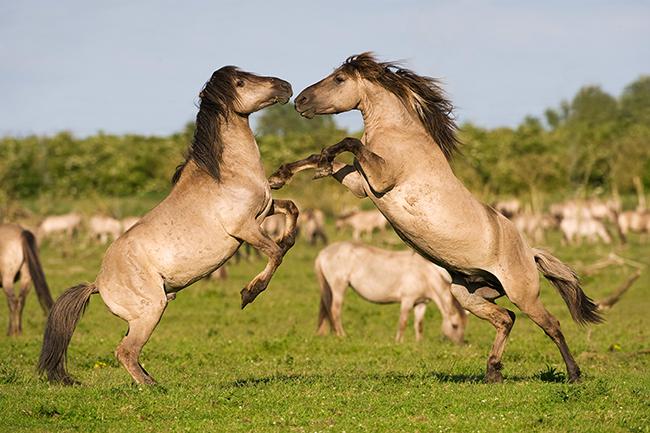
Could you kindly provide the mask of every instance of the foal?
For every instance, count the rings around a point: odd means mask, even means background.
[[[177,292],[211,273],[229,259],[244,240],[270,258],[266,266],[241,292],[243,308],[265,289],[289,248],[294,245],[298,210],[290,200],[273,200],[265,175],[256,141],[249,124],[249,114],[279,102],[286,103],[292,94],[291,85],[277,78],[257,76],[230,66],[215,71],[202,91],[194,138],[187,152],[187,159],[177,170],[173,179],[175,185],[168,196],[108,248],[95,283],[77,285],[67,290],[56,302],[48,320],[39,365],[40,370],[46,372],[50,381],[73,383],[65,368],[65,354],[76,324],[92,294],[98,293],[111,312],[128,322],[128,332],[115,351],[116,357],[137,383],[151,384],[156,382],[139,364],[139,353],[161,318],[169,300],[174,299]],[[276,213],[284,214],[286,221],[284,233],[276,244],[259,226],[265,217]]]

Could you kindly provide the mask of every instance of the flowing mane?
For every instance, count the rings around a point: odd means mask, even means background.
[[[408,69],[402,68],[397,62],[379,62],[372,53],[368,52],[349,57],[338,70],[348,75],[356,75],[380,85],[397,96],[407,106],[415,111],[428,133],[441,149],[448,161],[458,149],[460,143],[457,137],[457,127],[453,113],[453,105],[447,97],[438,80],[425,76],[421,76]]]
[[[220,166],[222,159],[223,145],[220,134],[220,125],[227,120],[228,113],[232,110],[233,104],[237,98],[237,94],[235,82],[235,76],[250,75],[234,66],[225,66],[214,72],[199,94],[200,100],[199,111],[196,118],[196,129],[191,143],[186,152],[185,161],[177,167],[172,179],[173,185],[178,181],[186,164],[192,160],[216,181],[220,181]]]

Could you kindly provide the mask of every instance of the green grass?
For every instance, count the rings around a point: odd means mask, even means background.
[[[504,356],[504,385],[482,384],[484,367],[494,334],[492,326],[473,317],[469,320],[466,345],[458,348],[440,339],[440,315],[432,306],[427,313],[424,342],[416,345],[410,328],[403,345],[392,343],[398,316],[398,305],[379,306],[366,303],[349,291],[342,316],[349,338],[314,336],[319,298],[311,264],[318,250],[300,241],[288,256],[267,291],[242,312],[239,307],[239,289],[264,266],[262,260],[230,266],[230,279],[223,283],[201,281],[182,292],[171,303],[143,353],[142,363],[161,384],[154,387],[135,386],[112,355],[127,326],[109,313],[98,296],[93,297],[70,346],[68,367],[84,385],[72,387],[49,385],[34,372],[45,320],[32,293],[24,314],[24,336],[17,338],[0,337],[0,432],[40,431],[45,432],[289,431],[304,432],[326,431],[489,432],[505,431],[590,432],[650,432],[650,335],[648,318],[650,275],[647,270],[624,298],[607,315],[607,323],[587,329],[574,325],[558,294],[544,282],[542,297],[548,308],[559,318],[570,346],[585,376],[582,384],[565,384],[564,366],[555,345],[529,320],[520,314]],[[45,244],[43,254],[44,266],[55,296],[74,283],[94,280],[105,247],[80,242],[80,246]],[[561,247],[556,235],[548,242],[558,256],[579,268],[605,256],[611,249],[604,246]],[[631,268],[612,267],[584,280],[586,292],[596,298],[604,297],[632,272]],[[650,243],[635,236],[630,245],[612,247],[622,256],[646,262],[650,256]],[[7,323],[7,311],[0,307],[0,323]],[[381,236],[383,245],[392,235]]]

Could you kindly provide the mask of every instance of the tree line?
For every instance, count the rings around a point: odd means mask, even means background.
[[[543,118],[527,117],[516,127],[484,128],[468,123],[461,125],[462,153],[454,159],[454,169],[472,190],[484,194],[534,197],[540,194],[563,196],[617,191],[623,194],[633,192],[633,178],[638,175],[646,186],[650,188],[650,76],[643,76],[626,86],[620,96],[612,96],[597,86],[582,87],[573,98],[545,111]],[[103,133],[81,138],[67,132],[49,136],[4,137],[0,139],[0,199],[20,199],[46,196],[80,197],[91,193],[115,197],[162,194],[170,189],[170,178],[176,166],[184,160],[183,153],[193,135],[192,121],[181,132],[168,136],[117,135]],[[269,172],[283,163],[303,157],[339,140],[350,133],[337,125],[331,115],[308,120],[300,118],[289,103],[266,110],[256,122],[256,132],[262,156]]]

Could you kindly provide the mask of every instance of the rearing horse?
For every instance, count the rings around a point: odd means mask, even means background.
[[[539,297],[540,290],[538,270],[555,285],[575,320],[580,323],[601,321],[594,304],[584,293],[574,272],[566,265],[548,253],[529,246],[509,220],[475,198],[452,172],[449,160],[458,146],[452,106],[436,80],[398,67],[395,63],[379,63],[369,52],[349,58],[330,75],[302,91],[296,98],[296,110],[309,119],[316,114],[332,114],[357,109],[362,113],[365,127],[362,139],[348,138],[303,160],[281,166],[270,178],[272,188],[280,188],[297,172],[311,168],[317,169],[315,178],[331,175],[359,197],[369,197],[390,222],[400,237],[424,257],[448,270],[453,278],[452,292],[463,307],[482,319],[487,320],[496,328],[496,336],[487,364],[486,381],[502,382],[501,360],[507,338],[515,321],[515,313],[493,303],[495,299],[505,295],[545,331],[558,347],[563,357],[571,382],[579,379],[580,371],[569,350],[557,320],[546,310]],[[348,151],[355,155],[353,167],[333,160],[337,154]]]
[[[270,258],[266,266],[242,291],[242,308],[264,290],[288,249],[294,244],[298,209],[290,200],[273,200],[263,168],[258,147],[249,123],[249,114],[279,102],[286,103],[292,95],[291,84],[277,78],[257,76],[230,66],[215,71],[202,90],[195,135],[187,153],[187,158],[173,176],[174,187],[166,198],[113,243],[105,254],[96,282],[69,288],[55,303],[49,317],[39,363],[40,370],[46,372],[50,381],[73,383],[65,368],[65,354],[75,327],[92,294],[99,293],[111,312],[128,322],[128,332],[115,351],[116,357],[137,383],[151,384],[156,382],[139,364],[139,353],[161,318],[169,300],[174,299],[176,292],[211,273],[229,259],[245,241]],[[283,234],[276,244],[259,226],[265,217],[276,213],[285,214],[286,223]]]

